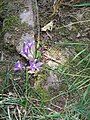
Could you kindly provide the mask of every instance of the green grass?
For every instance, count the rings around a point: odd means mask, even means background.
[[[64,65],[59,65],[59,67],[58,68],[54,70],[46,65],[42,68],[42,71],[37,74],[33,75],[29,75],[27,71],[18,72],[14,73],[13,68],[14,61],[9,61],[9,63],[5,61],[4,62],[0,61],[0,113],[0,120],[90,120],[90,53],[89,44],[85,42],[70,42],[67,40],[65,40],[66,42],[55,43],[53,46],[62,47],[67,47],[69,46],[75,48],[76,55],[70,58],[68,62]],[[57,83],[61,85],[60,86],[59,91],[57,91],[49,89],[48,91],[44,89],[43,84],[40,84],[45,81],[48,73],[50,72],[48,71],[53,71],[58,77],[60,81]],[[5,16],[3,29],[5,32],[14,29],[14,28],[17,23],[17,27],[19,22],[19,21],[17,17],[13,15],[7,16],[4,15],[7,9],[7,8],[3,7],[5,8],[0,8],[0,13]],[[37,57],[41,58],[41,53],[37,52]],[[32,85],[36,82],[36,86]],[[8,51],[8,48],[4,48]],[[3,2],[0,5],[2,6]],[[12,50],[11,51],[9,50],[10,54]],[[5,1],[5,5],[6,7],[6,3]],[[4,9],[5,11],[1,11]]]
[[[27,72],[23,71],[22,73],[13,73],[13,71],[7,70],[6,71],[4,80],[3,78],[3,83],[1,87],[0,97],[0,112],[1,110],[0,117],[7,120],[9,119],[12,120],[19,118],[17,119],[23,120],[21,119],[28,120],[55,120],[59,119],[70,120],[89,120],[90,116],[90,57],[89,53],[88,48],[85,44],[85,46],[79,45],[79,51],[78,49],[78,45],[75,46],[77,53],[77,55],[73,57],[67,65],[63,66],[59,66],[59,68],[53,71],[60,76],[60,80],[61,78],[63,79],[62,84],[62,88],[64,83],[67,86],[63,90],[58,92],[58,94],[52,97],[51,95],[51,98],[48,92],[47,92],[42,88],[35,88],[30,84],[30,80],[35,79],[32,75],[30,76]],[[58,111],[54,109],[55,101],[59,101],[57,100],[63,98],[61,97],[65,97],[65,102],[61,111]],[[50,68],[46,67],[44,71],[52,70],[52,68]],[[60,106],[56,106],[57,109]]]

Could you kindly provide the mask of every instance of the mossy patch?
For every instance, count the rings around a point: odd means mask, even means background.
[[[42,87],[44,86],[40,87],[42,86],[38,87],[36,90],[40,95],[41,99],[43,102],[47,102],[50,98],[48,91],[47,91]]]
[[[20,24],[20,19],[16,16],[12,15],[14,16],[9,16],[4,19],[3,26],[3,31],[7,32],[5,31],[11,31],[15,29],[15,27],[19,26]]]

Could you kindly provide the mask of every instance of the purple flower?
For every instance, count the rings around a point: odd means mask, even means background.
[[[33,59],[33,53],[32,55],[31,50],[32,46],[36,43],[33,41],[32,42],[28,41],[29,42],[25,42],[23,48],[20,53],[23,57],[24,56],[26,59]]]
[[[32,46],[35,45],[35,41],[27,41],[29,42],[25,42],[27,46],[31,49]]]
[[[21,55],[25,56],[23,57],[28,57],[28,55],[30,51],[29,52],[29,48],[24,42],[24,45],[20,53],[21,53]]]
[[[29,61],[30,67],[30,71],[28,72],[33,73],[37,70],[38,72],[40,70],[43,63],[42,62],[38,62],[36,58],[34,61]]]
[[[19,59],[15,64],[14,69],[14,71],[22,70],[23,66],[21,61],[20,63]]]

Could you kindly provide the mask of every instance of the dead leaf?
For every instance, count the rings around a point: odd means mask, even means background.
[[[46,30],[52,31],[53,27],[53,21],[50,22],[45,26],[41,28],[41,31],[48,31]]]

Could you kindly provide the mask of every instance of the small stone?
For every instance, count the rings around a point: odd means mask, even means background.
[[[59,83],[57,75],[52,71],[50,71],[49,76],[47,78],[46,85],[45,83],[44,87],[47,91],[49,88],[50,87],[54,89],[58,89],[59,87]]]
[[[78,33],[76,37],[79,38],[81,35],[78,31]]]
[[[5,43],[9,43],[12,36],[8,31],[4,36],[4,39]]]

